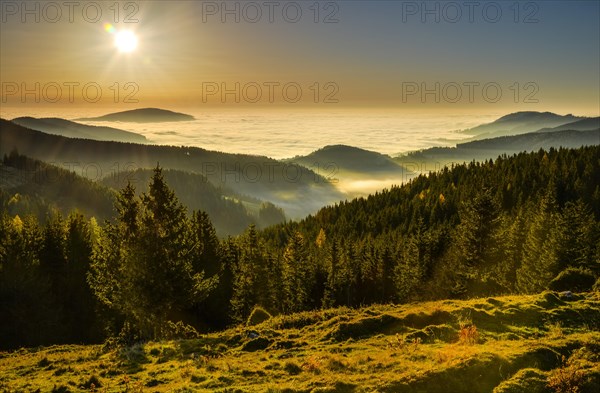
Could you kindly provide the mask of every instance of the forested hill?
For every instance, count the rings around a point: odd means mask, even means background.
[[[116,192],[112,189],[82,177],[73,172],[60,167],[21,155],[13,151],[0,161],[0,211],[5,212],[13,216],[18,215],[22,217],[29,215],[35,216],[39,221],[45,221],[47,217],[55,212],[59,212],[65,216],[74,211],[82,213],[89,217],[93,217],[100,222],[113,217],[115,213],[114,207]]]
[[[125,188],[129,182],[134,186],[138,195],[144,193],[154,171],[142,169],[115,173],[96,182],[80,176],[75,172],[22,155],[13,150],[0,161],[0,209],[12,216],[23,216],[32,215],[42,222],[58,211],[65,217],[72,212],[77,211],[100,222],[117,217],[114,205],[118,191]],[[167,170],[163,173],[169,185],[190,214],[195,211],[204,211],[209,215],[218,235],[224,236],[241,234],[249,225],[254,224],[261,228],[285,221],[285,217],[282,211],[274,205],[247,197],[237,195],[228,190],[217,188],[202,175],[174,170]]]
[[[480,125],[462,132],[466,134],[474,135],[476,139],[480,139],[501,136],[515,135],[530,132],[544,128],[555,127],[585,119],[585,118],[574,116],[570,114],[564,116],[549,112],[542,112],[527,111],[508,114],[490,123]]]
[[[269,157],[240,154],[232,154],[192,147],[162,146],[68,138],[32,130],[0,118],[0,154],[7,154],[14,149],[25,155],[47,162],[78,164],[78,168],[92,167],[96,170],[90,172],[94,181],[115,172],[140,168],[145,169],[155,168],[158,162],[162,168],[187,171],[204,175],[217,187],[227,187],[240,194],[248,195],[261,200],[268,201],[284,209],[288,217],[299,218],[316,211],[322,206],[342,199],[343,195],[326,179],[320,174],[299,165],[286,164]]]
[[[524,153],[491,161],[457,166],[416,178],[403,186],[322,209],[316,214],[299,222],[276,226],[261,232],[269,249],[283,261],[284,266],[294,266],[301,261],[313,261],[295,273],[311,278],[308,285],[289,293],[294,310],[309,308],[311,304],[358,306],[369,303],[480,296],[503,293],[531,293],[551,287],[574,290],[583,285],[589,287],[600,273],[600,146]],[[297,304],[298,293],[309,293],[310,302]]]
[[[512,155],[522,152],[532,152],[542,149],[547,150],[551,148],[575,148],[600,144],[600,128],[586,130],[575,127],[587,127],[591,122],[587,120],[573,123],[573,128],[563,129],[548,129],[524,134],[483,139],[458,144],[454,147],[435,147],[409,153],[395,158],[396,162],[414,170],[425,172],[455,163],[469,162],[473,160],[482,161],[496,158],[502,154]]]
[[[119,192],[115,202],[118,218],[101,225],[80,215],[55,216],[42,225],[30,217],[0,216],[0,298],[0,312],[11,324],[0,324],[0,349],[43,344],[97,342],[106,338],[106,331],[126,343],[177,336],[245,321],[255,313],[276,315],[339,306],[358,307],[371,304],[542,292],[545,288],[557,291],[589,291],[600,283],[600,146],[572,149],[549,150],[458,166],[417,178],[400,187],[320,210],[315,216],[258,231],[252,224],[240,237],[219,240],[208,215],[199,211],[189,217],[169,186],[161,169],[156,167],[142,199],[130,185]]]
[[[401,186],[396,186],[370,196],[322,208],[319,212],[301,221],[275,227],[267,230],[268,237],[285,239],[287,234],[298,229],[314,240],[322,227],[328,235],[356,239],[392,232],[407,234],[416,231],[421,221],[424,226],[429,227],[446,224],[454,225],[459,223],[459,210],[464,203],[473,199],[484,190],[489,190],[500,209],[508,214],[515,214],[530,207],[528,202],[536,202],[548,192],[552,192],[559,206],[564,206],[567,202],[581,200],[593,211],[596,219],[600,218],[600,145],[576,149],[551,149],[547,152],[543,150],[533,153],[522,153],[511,157],[503,156],[494,161],[474,162],[455,166],[420,176]]]
[[[59,118],[44,118],[20,117],[12,120],[11,122],[31,129],[36,130],[50,134],[59,135],[71,138],[77,138],[97,140],[115,141],[137,143],[150,143],[143,135],[132,132],[109,127],[93,126],[79,123]]]
[[[240,234],[251,224],[255,224],[259,227],[264,227],[285,221],[285,217],[280,209],[271,204],[244,196],[237,195],[230,190],[215,187],[204,175],[176,170],[164,170],[165,181],[174,192],[180,202],[186,207],[189,214],[195,211],[203,211],[208,214],[219,236],[236,235]],[[119,190],[125,188],[129,182],[135,186],[138,196],[146,191],[146,186],[150,183],[154,170],[146,169],[139,169],[132,171],[126,171],[101,179],[100,184]]]

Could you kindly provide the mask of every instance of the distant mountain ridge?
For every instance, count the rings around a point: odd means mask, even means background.
[[[112,113],[97,117],[74,119],[77,121],[101,121],[124,122],[146,123],[165,122],[192,121],[196,119],[193,116],[186,114],[158,108],[141,108],[137,109]]]
[[[568,130],[544,132],[536,131],[524,134],[492,138],[459,143],[454,147],[436,147],[414,152],[394,158],[397,162],[410,168],[417,167],[424,171],[438,169],[445,165],[456,163],[494,159],[503,154],[510,155],[526,151],[530,152],[545,149],[562,147],[567,148],[578,148],[584,146],[600,145],[600,129],[586,131],[574,130]]]
[[[98,180],[113,173],[138,168],[147,169],[156,167],[158,162],[163,169],[175,169],[201,174],[217,187],[226,187],[239,195],[244,195],[282,207],[287,217],[300,218],[316,211],[324,205],[334,203],[345,198],[345,194],[341,192],[321,174],[301,166],[284,163],[267,157],[225,153],[194,147],[186,147],[164,146],[67,138],[30,129],[0,118],[0,154],[9,153],[14,147],[22,154],[47,162],[69,163],[78,165],[76,169],[85,176]]]
[[[387,155],[355,147],[344,145],[328,145],[305,156],[299,156],[286,160],[287,162],[304,166],[324,176],[334,183],[339,190],[351,197],[364,196],[395,184],[399,184],[406,180],[406,169]]]
[[[20,117],[12,120],[13,123],[35,130],[51,134],[63,136],[71,138],[78,138],[105,141],[112,141],[138,143],[150,143],[143,135],[132,132],[110,127],[86,125],[60,118],[46,118]]]
[[[464,143],[457,144],[457,149],[481,149],[502,151],[510,154],[514,152],[531,151],[542,149],[548,149],[552,147],[578,148],[582,146],[596,145],[600,143],[600,129],[587,131],[571,130],[547,132],[538,132],[480,140]]]
[[[462,131],[463,134],[473,135],[473,140],[480,139],[487,139],[495,137],[516,135],[534,131],[545,128],[554,128],[568,123],[572,123],[587,118],[575,116],[571,114],[561,115],[549,112],[539,112],[528,111],[512,113],[504,116],[490,123],[484,124]]]
[[[565,124],[552,128],[543,128],[535,132],[551,132],[569,130],[586,131],[591,130],[595,130],[600,128],[600,117],[594,117],[592,118],[586,118],[570,123]]]
[[[388,156],[377,152],[346,145],[328,145],[305,156],[299,156],[286,160],[308,167],[318,166],[324,169],[327,165],[334,164],[340,169],[355,173],[394,173],[403,169]]]

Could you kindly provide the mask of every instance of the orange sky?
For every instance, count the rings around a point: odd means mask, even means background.
[[[310,8],[313,2],[291,2],[287,16],[282,11],[288,2],[281,2],[269,21],[268,9],[261,8],[262,17],[255,23],[256,10],[233,2],[172,1],[166,2],[144,2],[91,2],[83,2],[71,13],[58,2],[61,11],[46,6],[47,2],[15,2],[17,10],[3,2],[0,41],[1,107],[26,111],[36,107],[56,108],[57,112],[78,108],[129,108],[154,106],[174,108],[246,105],[291,108],[299,106],[322,110],[329,106],[390,108],[412,112],[443,111],[465,113],[489,113],[531,110],[597,115],[600,107],[600,35],[598,2],[541,2],[535,13],[525,9],[518,15],[506,6],[499,21],[492,23],[477,9],[471,22],[465,16],[455,24],[441,2],[437,16],[406,9],[397,2],[320,2],[318,9]],[[120,53],[114,45],[114,35],[105,30],[105,23],[111,23],[116,31],[131,30],[138,36],[140,46],[132,53]],[[303,15],[294,23],[290,19],[297,7]],[[528,14],[536,22],[525,24]]]

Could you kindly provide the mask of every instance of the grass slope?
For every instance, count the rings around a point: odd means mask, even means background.
[[[242,326],[196,339],[151,343],[118,350],[103,350],[103,346],[60,346],[3,353],[0,357],[0,391],[89,391],[114,392],[137,391],[262,392],[440,392],[448,393],[475,392],[511,393],[518,392],[594,392],[600,385],[600,292],[565,296],[551,291],[536,295],[487,298],[459,301],[452,300],[395,306],[381,305],[355,310],[343,308],[274,317],[254,326]]]

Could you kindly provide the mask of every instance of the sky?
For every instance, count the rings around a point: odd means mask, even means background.
[[[600,1],[294,1],[83,1],[4,1],[0,2],[0,109],[27,112],[43,106],[59,112],[74,108],[87,108],[91,110],[132,109],[139,107],[189,108],[253,106],[263,108],[389,108],[414,112],[490,113],[531,110],[598,116],[600,109]],[[124,30],[135,36],[138,45],[128,53],[114,41]]]

